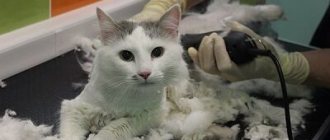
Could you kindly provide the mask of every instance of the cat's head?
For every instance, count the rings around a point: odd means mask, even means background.
[[[100,9],[97,10],[97,14],[101,31],[101,35],[104,46],[98,50],[95,62],[95,67],[91,78],[93,78],[93,73],[98,73],[98,75],[108,80],[109,84],[126,87],[133,86],[137,86],[154,87],[165,86],[169,84],[175,84],[177,81],[187,77],[188,72],[187,71],[186,65],[182,57],[183,50],[181,45],[179,43],[178,30],[181,14],[179,6],[174,6],[156,22],[145,22],[137,23],[126,21],[117,22],[107,15]]]

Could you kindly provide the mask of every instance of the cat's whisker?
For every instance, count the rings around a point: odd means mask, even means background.
[[[106,80],[105,85],[108,85],[106,87],[111,89],[112,88],[117,88],[127,83],[129,83],[125,80],[119,80],[114,83],[111,81],[107,81]]]
[[[162,74],[158,74],[160,75],[155,75],[152,77],[157,78],[160,77],[158,78],[163,78],[165,76]]]

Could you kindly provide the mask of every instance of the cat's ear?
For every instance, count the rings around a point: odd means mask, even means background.
[[[101,30],[101,34],[103,41],[104,41],[112,35],[114,34],[114,32],[118,31],[118,27],[114,21],[113,21],[111,17],[107,15],[104,11],[98,8],[97,9],[97,15],[99,23],[100,28]]]
[[[160,27],[164,29],[167,32],[174,37],[177,37],[178,35],[178,29],[179,23],[181,19],[181,13],[180,6],[177,4],[176,4],[167,11],[160,19],[159,23]]]

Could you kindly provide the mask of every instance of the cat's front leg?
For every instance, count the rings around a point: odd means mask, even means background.
[[[118,119],[111,122],[100,130],[93,138],[93,140],[124,140],[129,138],[133,136],[136,132],[137,131],[133,123],[131,122],[135,119],[127,118],[120,118],[122,119]]]
[[[85,117],[87,115],[83,112],[87,110],[88,109],[82,106],[84,105],[79,105],[78,102],[71,100],[72,101],[64,100],[62,103],[61,109],[60,120],[60,134],[61,140],[84,140],[86,139],[85,135],[89,133],[88,128],[88,122]]]
[[[147,115],[147,113],[142,115],[126,118],[122,118],[115,120],[112,121],[100,130],[93,138],[93,140],[126,140],[133,137],[137,136],[142,135],[148,130],[158,124],[159,124],[157,117],[153,117],[157,115]]]

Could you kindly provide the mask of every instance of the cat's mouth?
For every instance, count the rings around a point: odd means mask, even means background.
[[[145,86],[149,86],[157,84],[156,83],[151,81],[145,80],[144,82],[140,82],[139,85]]]

